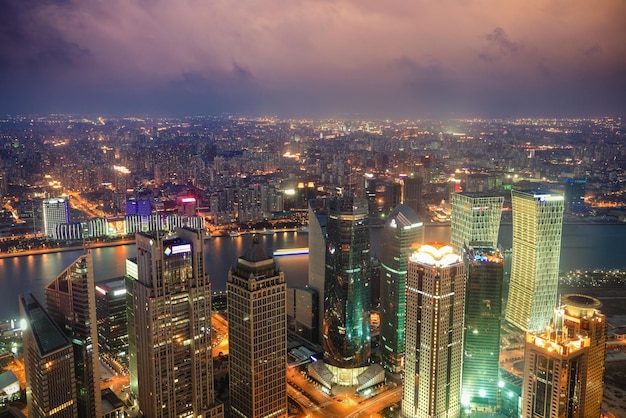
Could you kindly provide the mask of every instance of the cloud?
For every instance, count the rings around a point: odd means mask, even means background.
[[[625,86],[626,62],[626,3],[621,0],[590,2],[583,0],[518,0],[496,3],[479,0],[406,1],[342,0],[193,0],[0,0],[0,83],[12,96],[0,100],[0,110],[11,110],[17,95],[24,106],[34,108],[44,95],[67,95],[60,103],[69,103],[73,92],[82,89],[123,101],[125,90],[135,98],[149,97],[161,103],[196,103],[200,110],[224,107],[267,110],[305,108],[314,111],[335,108],[407,109],[456,108],[480,109],[486,113],[496,102],[498,112],[506,108],[506,97],[524,97],[525,102],[510,109],[534,109],[540,100],[551,100],[555,106],[564,106],[553,91],[569,88],[580,92],[580,96],[608,97],[604,108],[624,109],[626,98],[616,100],[601,77],[610,74],[617,86]]]

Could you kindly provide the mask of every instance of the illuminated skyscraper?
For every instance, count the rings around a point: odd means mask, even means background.
[[[452,247],[448,245],[422,245],[409,259],[407,283],[405,369],[402,406],[402,416],[406,418],[449,417],[458,417],[460,413],[460,397],[463,350],[462,344],[465,289],[465,270],[461,256],[453,252]]]
[[[274,260],[266,255],[255,236],[252,246],[229,272],[227,287],[229,330],[229,387],[231,410],[231,416],[245,418],[288,417],[286,372],[287,360],[286,284],[283,272],[279,271]]]
[[[512,201],[513,230],[512,239],[512,267],[507,308],[505,317],[508,322],[525,331],[541,331],[548,325],[554,308],[557,304],[557,293],[563,214],[563,196],[537,192],[525,192],[512,190]]]
[[[89,252],[82,255],[54,279],[45,289],[47,304],[47,309],[50,316],[66,334],[73,344],[77,393],[77,403],[78,417],[88,418],[101,416],[100,373],[95,292],[95,283],[92,256]]]
[[[336,382],[342,385],[352,385],[356,383],[356,377],[367,368],[371,349],[369,316],[370,296],[370,253],[369,230],[367,201],[363,198],[344,196],[345,197],[330,199],[328,215],[325,266],[324,315],[324,361],[336,377],[343,376]]]
[[[138,233],[136,237],[137,257],[136,262],[137,272],[132,271],[132,262],[126,277],[129,306],[129,356],[131,375],[131,390],[137,391],[139,406],[145,417],[170,418],[185,416],[211,418],[224,416],[223,405],[214,401],[211,335],[211,288],[205,265],[203,231],[181,227],[175,234],[151,233]]]
[[[30,296],[20,296],[19,301],[22,320],[24,321],[23,336],[24,363],[26,375],[26,396],[28,404],[28,416],[34,418],[54,417],[63,418],[78,418],[76,395],[76,380],[74,372],[74,348],[69,339],[34,297]]]
[[[404,335],[406,308],[406,282],[409,257],[416,248],[423,243],[424,235],[424,226],[413,209],[404,205],[398,205],[391,213],[387,219],[383,229],[381,244],[380,332],[380,350],[383,368],[393,373],[401,373],[404,363]]]
[[[482,242],[485,247],[492,248],[496,248],[498,244],[498,237],[501,214],[504,198],[501,196],[494,196],[482,193],[473,193],[464,192],[452,194],[452,201],[451,232],[451,243],[455,252],[462,254],[464,246],[472,242]]]
[[[544,417],[557,418],[562,417],[583,418],[600,416],[603,391],[604,360],[606,336],[606,318],[596,310],[601,304],[597,299],[582,295],[568,295],[563,297],[563,306],[555,309],[552,325],[542,332],[526,333],[524,379],[522,393],[522,417]]]
[[[500,336],[500,324],[502,309],[502,288],[504,265],[504,260],[499,251],[492,248],[467,247],[463,250],[466,274],[465,319],[464,354],[461,397],[463,408],[471,411],[496,412],[498,396],[498,383]]]
[[[43,200],[43,213],[44,235],[51,237],[55,235],[55,229],[57,225],[70,223],[69,200],[62,198],[53,198]]]

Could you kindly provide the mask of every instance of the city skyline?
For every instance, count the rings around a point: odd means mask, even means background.
[[[353,1],[295,2],[280,4],[268,0],[247,4],[176,2],[168,0],[150,3],[53,1],[49,2],[6,2],[0,22],[5,29],[0,36],[0,85],[5,93],[0,101],[0,112],[16,113],[89,112],[118,115],[152,113],[166,115],[222,113],[301,115],[324,117],[350,114],[385,117],[436,117],[573,116],[621,113],[626,109],[626,98],[620,93],[626,89],[626,46],[623,42],[626,5],[618,0],[599,2],[510,2],[499,4],[448,1],[431,3]]]

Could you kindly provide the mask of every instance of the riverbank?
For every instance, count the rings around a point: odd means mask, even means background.
[[[12,252],[4,252],[0,253],[0,259],[18,257],[24,257],[28,256],[61,252],[78,251],[76,250],[121,246],[126,245],[135,244],[135,239],[129,239],[127,240],[101,242],[88,242],[85,246],[81,245],[58,247],[51,247],[20,251]]]

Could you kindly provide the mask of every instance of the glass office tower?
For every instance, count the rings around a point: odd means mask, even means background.
[[[563,196],[539,192],[516,191],[512,190],[512,201],[513,230],[512,239],[512,265],[508,303],[505,317],[507,321],[524,331],[541,331],[548,325],[554,308],[557,304],[557,292],[564,205]]]
[[[399,373],[403,370],[404,362],[404,335],[406,308],[406,280],[409,257],[415,249],[424,242],[424,226],[413,209],[405,205],[397,205],[387,219],[383,228],[381,243],[380,330],[380,350],[383,369],[393,373]]]
[[[463,254],[466,272],[465,319],[464,352],[461,399],[462,405],[466,412],[478,411],[487,412],[496,412],[498,397],[498,384],[500,337],[500,331],[502,308],[502,288],[504,269],[504,258],[497,249],[471,246],[466,246]]]
[[[327,234],[325,263],[324,316],[324,363],[336,369],[353,370],[357,374],[357,369],[367,367],[370,354],[370,325],[369,321],[370,295],[370,250],[367,199],[348,196],[330,199],[327,226]],[[356,374],[349,373],[339,379],[339,384],[353,384]]]
[[[504,200],[503,196],[494,196],[482,193],[476,193],[462,192],[452,194],[451,240],[452,247],[457,254],[462,254],[464,246],[471,242],[478,241],[483,242],[486,247],[497,248],[498,242],[498,237],[502,208]]]

